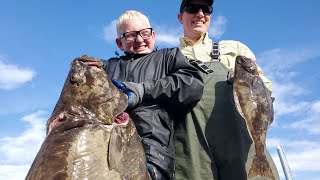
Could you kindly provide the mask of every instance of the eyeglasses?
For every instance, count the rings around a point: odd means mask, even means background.
[[[144,28],[146,29],[142,29],[138,31],[132,31],[121,34],[123,35],[119,37],[121,38],[125,38],[126,41],[135,41],[137,37],[137,35],[140,35],[145,41],[145,39],[149,39],[152,35],[152,33],[153,29],[151,28]]]
[[[203,12],[205,14],[212,14],[212,12],[213,10],[211,6],[205,5],[196,5],[195,4],[187,6],[182,9],[182,12],[186,11],[187,13],[194,14],[198,13],[201,8]]]

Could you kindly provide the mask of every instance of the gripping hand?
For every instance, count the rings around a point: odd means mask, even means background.
[[[133,108],[142,102],[142,99],[144,94],[144,90],[143,85],[139,83],[129,82],[121,82],[115,79],[112,79],[112,83],[117,87],[124,93],[127,95],[128,99],[128,108]]]

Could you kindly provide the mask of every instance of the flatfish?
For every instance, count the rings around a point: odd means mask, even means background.
[[[82,62],[77,59],[72,61],[71,67],[60,96],[51,116],[47,122],[47,135],[25,179],[29,180],[72,179],[85,179],[89,180],[104,179],[148,179],[145,153],[133,122],[125,111],[127,104],[127,96],[114,86],[103,69],[86,65]],[[89,56],[83,56],[80,58],[94,60],[94,58]]]
[[[266,154],[267,151],[266,146],[266,136],[268,127],[273,121],[274,114],[273,107],[273,103],[270,92],[264,84],[263,80],[259,77],[256,64],[248,58],[239,55],[236,59],[235,71],[233,81],[233,89],[234,97],[237,109],[244,119],[245,119],[249,133],[253,142],[254,148],[254,154],[252,160],[249,166],[248,175],[248,179],[261,179],[272,180],[277,178],[271,168],[270,161]]]

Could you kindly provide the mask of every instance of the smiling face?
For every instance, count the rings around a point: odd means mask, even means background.
[[[152,34],[150,38],[144,39],[138,34],[135,40],[133,41],[127,41],[124,37],[118,38],[117,37],[116,42],[119,48],[124,51],[131,53],[135,53],[140,54],[145,53],[149,53],[153,51],[155,42],[155,34],[152,30]],[[133,31],[139,31],[146,28],[150,28],[150,27],[149,23],[137,20],[132,20],[124,23],[120,28],[120,34]]]
[[[211,14],[204,14],[201,8],[197,13],[193,14],[185,12],[181,13],[178,14],[178,18],[179,22],[183,25],[184,32],[184,36],[194,41],[195,42],[199,40],[201,36],[202,33],[207,32],[210,26],[211,16]],[[200,5],[209,5],[209,3],[203,0],[193,0],[187,5],[189,6],[193,4]]]

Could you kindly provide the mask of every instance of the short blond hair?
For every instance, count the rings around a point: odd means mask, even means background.
[[[140,12],[133,10],[128,10],[119,17],[116,26],[117,32],[117,36],[120,37],[122,35],[121,28],[123,25],[130,21],[141,21],[145,23],[150,27],[151,27],[148,19],[142,12]]]

